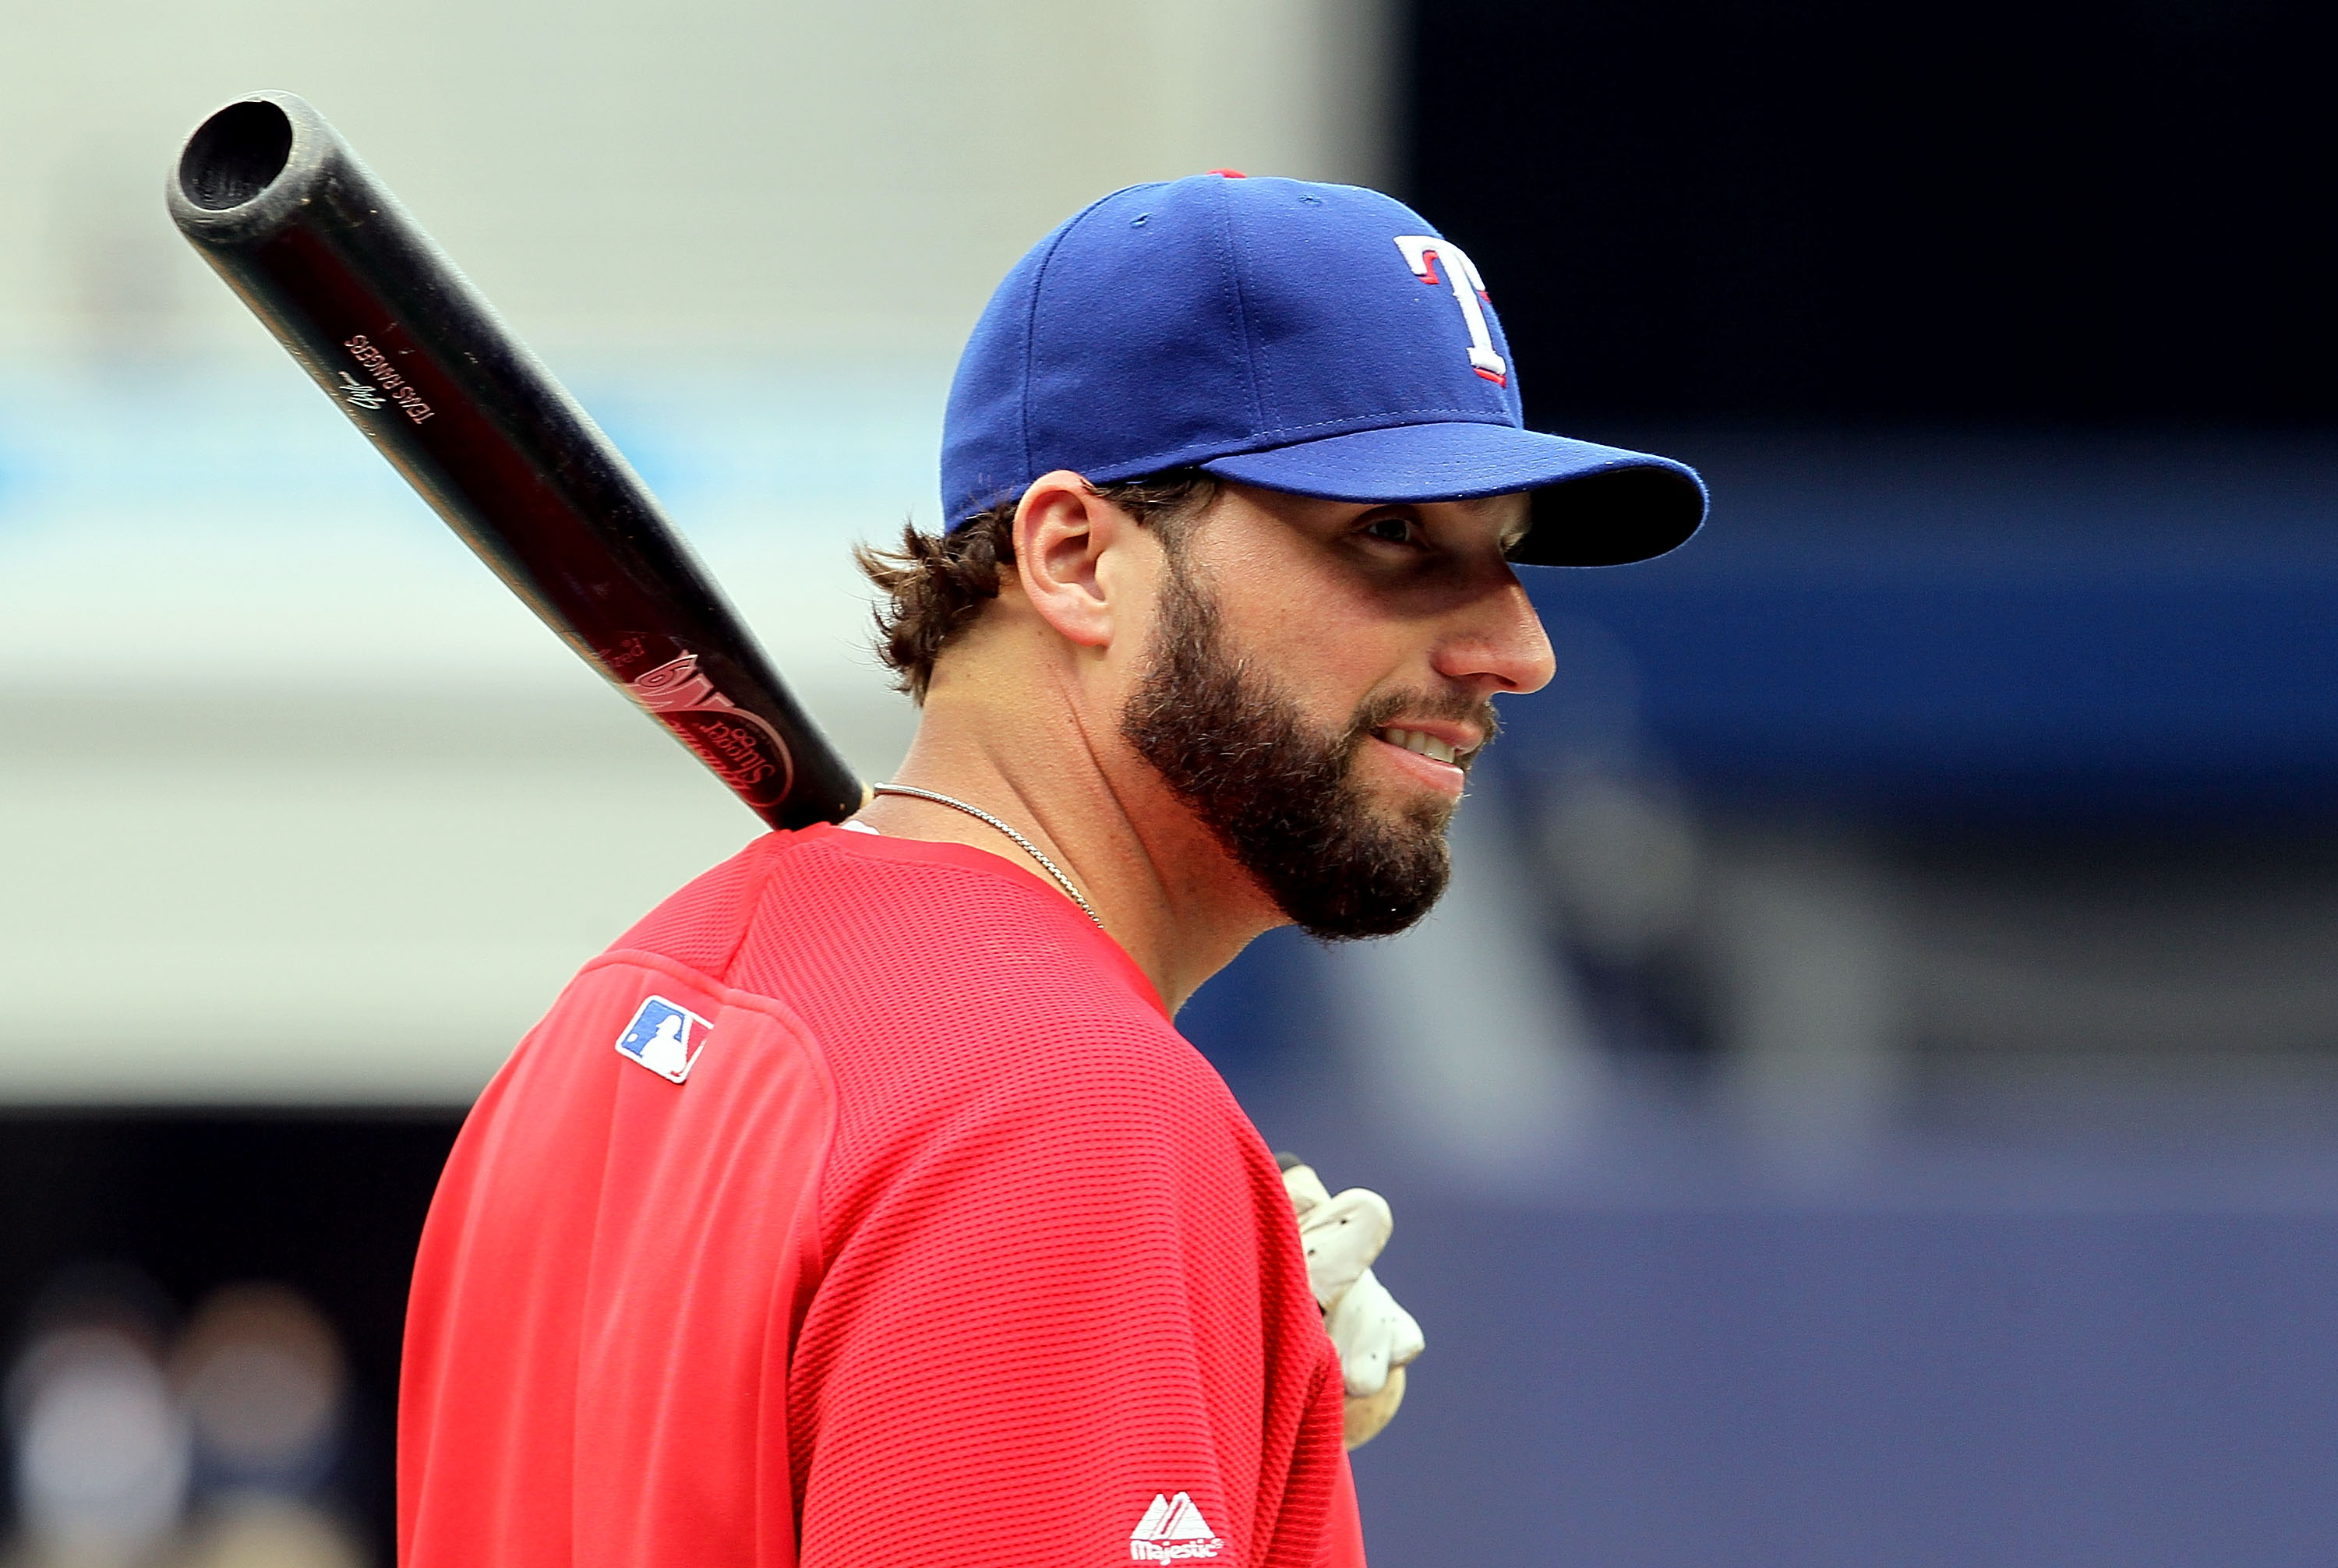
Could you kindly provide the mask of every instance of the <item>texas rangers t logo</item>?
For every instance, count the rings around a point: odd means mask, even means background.
[[[702,1035],[712,1027],[705,1019],[662,997],[652,995],[643,1002],[614,1044],[619,1054],[675,1083],[684,1082],[703,1045]]]
[[[1411,235],[1396,237],[1395,242],[1413,273],[1428,285],[1448,284],[1460,307],[1469,334],[1469,360],[1478,376],[1499,385],[1507,386],[1507,364],[1495,351],[1482,304],[1488,299],[1478,272],[1465,252],[1449,241],[1434,236]],[[1445,262],[1446,277],[1440,280],[1435,263],[1440,259]]]

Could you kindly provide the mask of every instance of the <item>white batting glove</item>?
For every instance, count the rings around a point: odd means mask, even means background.
[[[1312,1291],[1325,1316],[1325,1327],[1340,1355],[1345,1392],[1345,1444],[1351,1450],[1376,1435],[1394,1415],[1403,1396],[1406,1367],[1426,1348],[1420,1328],[1371,1274],[1370,1265],[1389,1240],[1394,1221],[1385,1200],[1366,1189],[1350,1189],[1331,1195],[1311,1168],[1283,1155],[1283,1181],[1298,1220]]]

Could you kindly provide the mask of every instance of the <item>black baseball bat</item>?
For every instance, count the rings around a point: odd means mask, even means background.
[[[221,108],[190,136],[168,181],[168,205],[176,226],[317,382],[455,531],[575,651],[663,725],[770,824],[784,828],[845,818],[864,804],[866,789],[790,692],[743,623],[619,452],[324,119],[292,93],[261,92]]]

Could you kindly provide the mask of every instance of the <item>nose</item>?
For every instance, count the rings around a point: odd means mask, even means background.
[[[1458,612],[1450,633],[1440,642],[1432,658],[1433,668],[1448,679],[1494,692],[1532,692],[1549,683],[1555,673],[1555,655],[1538,613],[1517,575],[1505,565],[1501,580]]]

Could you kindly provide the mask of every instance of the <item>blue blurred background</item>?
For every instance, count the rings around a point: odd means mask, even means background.
[[[634,456],[860,767],[883,777],[913,721],[868,657],[846,544],[934,514],[932,463],[950,358],[992,280],[1060,215],[1118,184],[1220,166],[1386,185],[1471,250],[1509,330],[1534,424],[1685,457],[1715,495],[1705,534],[1645,567],[1540,574],[1559,679],[1515,702],[1457,828],[1455,892],[1415,933],[1336,950],[1277,933],[1210,985],[1180,1017],[1275,1143],[1392,1199],[1399,1230],[1380,1270],[1429,1336],[1403,1416],[1355,1460],[1378,1564],[2323,1564],[2338,1547],[2338,404],[2328,21],[2309,7],[2239,2],[1902,9],[1316,0],[611,5],[340,13],[248,0],[219,17],[129,5],[0,9],[0,200],[20,216],[0,242],[0,1304],[13,1330],[11,1519],[27,1562],[385,1563],[398,1313],[414,1234],[461,1110],[571,969],[755,824],[535,626],[298,376],[166,230],[157,187],[178,138],[220,100],[257,85],[297,89],[334,118]]]

